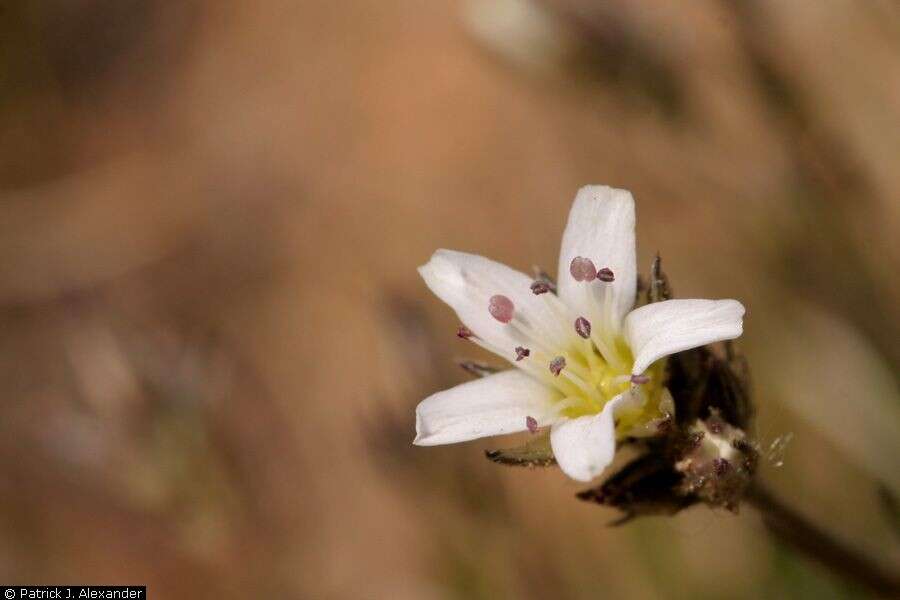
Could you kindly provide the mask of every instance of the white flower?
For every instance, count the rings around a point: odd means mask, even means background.
[[[634,202],[630,192],[603,186],[586,186],[577,193],[562,240],[558,274],[558,295],[548,291],[548,286],[510,268],[480,256],[439,249],[419,271],[430,289],[454,309],[463,324],[460,335],[499,355],[517,367],[439,392],[422,401],[416,409],[416,444],[426,446],[459,442],[551,426],[550,441],[558,465],[569,477],[586,482],[599,475],[612,460],[618,438],[648,432],[654,422],[670,411],[671,397],[662,385],[665,357],[670,354],[741,335],[744,308],[737,300],[667,300],[633,309],[637,283]]]

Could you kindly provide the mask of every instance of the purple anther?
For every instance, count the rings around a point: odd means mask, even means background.
[[[490,313],[494,318],[502,323],[509,323],[513,317],[515,308],[513,302],[507,296],[497,294],[491,297],[489,301],[489,305],[488,309]]]
[[[534,417],[530,416],[526,416],[526,427],[530,433],[535,434],[538,430],[538,422]]]
[[[531,291],[536,295],[540,295],[551,291],[551,288],[549,284],[543,281],[534,281],[530,287]]]
[[[615,281],[615,276],[613,271],[607,267],[604,267],[597,272],[597,279],[603,282],[609,283]]]
[[[716,415],[712,415],[707,419],[706,424],[707,428],[712,434],[719,435],[723,433],[725,426],[725,422],[721,418]]]
[[[630,379],[631,383],[638,385],[645,384],[649,382],[651,378],[646,375],[631,375]]]
[[[460,326],[457,331],[457,337],[462,338],[460,339],[468,340],[474,337],[476,337],[474,333],[468,328],[464,326]]]
[[[591,334],[591,325],[589,321],[585,318],[580,316],[576,320],[574,324],[575,330],[579,336],[585,339],[589,338]]]
[[[562,356],[558,356],[549,362],[549,369],[553,375],[558,377],[561,372],[566,366],[566,359]]]
[[[515,348],[516,356],[516,362],[520,361],[530,355],[530,349],[520,346]]]
[[[589,282],[594,280],[597,276],[597,270],[591,259],[578,256],[573,258],[570,264],[570,273],[575,280],[580,282],[584,281]]]

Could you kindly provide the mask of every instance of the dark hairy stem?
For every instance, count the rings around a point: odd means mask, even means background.
[[[750,487],[743,500],[752,505],[760,512],[767,527],[773,536],[780,541],[819,563],[841,577],[858,584],[877,594],[890,598],[900,597],[900,574],[891,571],[849,547],[845,543],[822,529],[807,518],[786,505],[763,485],[757,482]]]

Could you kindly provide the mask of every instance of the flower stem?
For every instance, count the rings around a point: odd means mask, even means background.
[[[900,575],[886,569],[881,565],[848,546],[842,541],[822,529],[807,518],[786,505],[763,485],[757,482],[751,485],[743,500],[754,506],[761,514],[770,533],[780,541],[819,563],[831,571],[847,580],[858,584],[877,594],[887,597],[900,597]]]

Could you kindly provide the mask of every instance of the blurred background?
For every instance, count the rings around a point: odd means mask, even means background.
[[[482,449],[512,445],[511,440],[414,449],[414,407],[425,395],[468,379],[453,359],[482,356],[456,338],[453,312],[429,293],[415,271],[438,246],[480,253],[527,271],[536,264],[553,271],[569,204],[581,184],[604,183],[632,190],[638,200],[638,261],[644,272],[659,250],[678,297],[738,297],[748,308],[743,346],[753,370],[764,479],[789,502],[886,566],[900,568],[899,517],[890,500],[900,491],[900,281],[900,6],[892,0],[845,2],[582,0],[375,1],[51,0],[0,3],[0,579],[5,583],[147,583],[154,598],[255,597],[314,598],[845,598],[865,595],[774,542],[749,506],[736,516],[700,508],[611,528],[616,512],[575,500],[579,486],[557,471],[501,468],[484,460]]]

